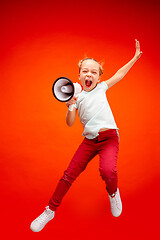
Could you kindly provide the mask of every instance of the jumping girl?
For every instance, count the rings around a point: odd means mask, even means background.
[[[120,69],[108,80],[100,82],[100,78],[103,73],[103,69],[100,63],[92,58],[85,58],[79,62],[79,79],[84,90],[79,94],[78,98],[73,97],[71,100],[66,103],[67,107],[74,104],[74,108],[71,112],[68,107],[66,118],[66,122],[68,126],[72,126],[75,120],[77,109],[78,111],[78,115],[84,128],[83,134],[84,138],[78,149],[74,155],[68,167],[59,182],[50,200],[48,205],[43,213],[31,223],[31,230],[35,232],[41,231],[48,222],[53,219],[57,208],[60,205],[63,198],[71,186],[72,184],[82,171],[84,171],[88,163],[98,154],[100,159],[99,162],[99,166],[100,174],[105,183],[110,202],[112,215],[116,217],[120,216],[122,209],[122,204],[119,191],[117,184],[117,160],[119,148],[119,138],[118,129],[111,110],[106,97],[106,91],[123,78],[134,64],[141,56],[140,46],[139,41],[135,40],[136,44],[136,49],[134,57],[125,65]]]

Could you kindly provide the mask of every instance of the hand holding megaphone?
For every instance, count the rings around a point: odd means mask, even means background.
[[[79,94],[82,90],[82,89],[81,85],[76,82],[77,83],[71,83],[73,82],[69,79],[65,77],[61,77],[57,79],[56,80],[53,85],[52,90],[54,96],[58,101],[65,102],[69,101],[73,96],[77,98]],[[73,109],[73,105],[70,105],[69,108],[70,111],[74,110]]]

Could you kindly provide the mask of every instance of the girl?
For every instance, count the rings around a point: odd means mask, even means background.
[[[41,231],[48,222],[53,219],[57,208],[60,204],[65,194],[66,194],[73,182],[86,167],[90,160],[94,158],[98,154],[100,158],[99,168],[101,177],[105,182],[110,202],[112,215],[116,217],[120,216],[122,209],[122,205],[119,190],[117,186],[117,159],[119,147],[119,142],[118,129],[106,97],[106,90],[107,90],[122,79],[127,73],[136,61],[141,57],[142,53],[140,50],[140,46],[139,41],[135,40],[136,44],[136,51],[134,57],[129,62],[116,72],[116,74],[108,80],[98,83],[103,72],[103,69],[99,62],[91,58],[85,58],[79,62],[79,78],[82,84],[83,90],[79,95],[77,99],[74,97],[66,103],[67,107],[74,104],[74,107],[72,111],[67,111],[66,120],[67,126],[72,126],[75,120],[77,109],[80,120],[84,128],[83,134],[85,138],[74,155],[68,167],[59,182],[54,193],[51,198],[48,205],[43,213],[31,223],[31,230],[35,232]]]

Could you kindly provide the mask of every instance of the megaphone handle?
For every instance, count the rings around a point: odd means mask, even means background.
[[[73,111],[73,104],[71,105],[69,105],[69,111]]]

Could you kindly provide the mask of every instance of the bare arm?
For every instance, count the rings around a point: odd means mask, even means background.
[[[77,110],[76,108],[72,108],[74,109],[71,111],[68,109],[66,117],[66,122],[69,127],[70,127],[74,124]],[[70,100],[71,101],[66,102],[67,107],[69,107],[69,105],[75,104],[77,99],[74,97]]]
[[[111,87],[118,82],[124,77],[134,64],[141,56],[142,55],[142,51],[140,51],[140,47],[139,40],[138,42],[135,38],[136,44],[136,51],[134,57],[126,64],[115,73],[115,75],[114,75],[109,79],[105,81],[109,88]]]

